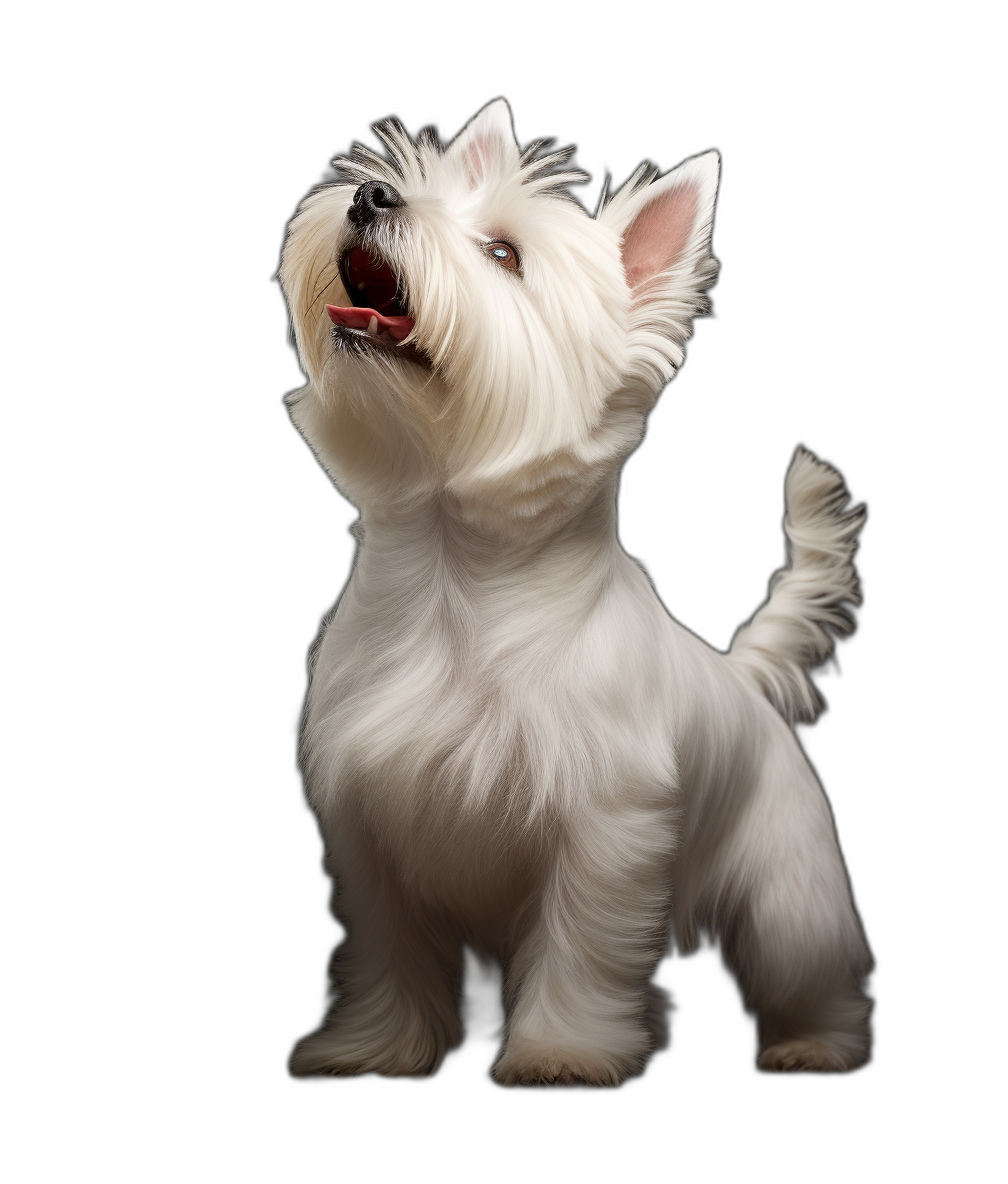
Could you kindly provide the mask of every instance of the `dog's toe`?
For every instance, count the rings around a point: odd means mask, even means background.
[[[641,1070],[640,1058],[629,1055],[612,1054],[590,1049],[567,1049],[552,1045],[524,1043],[518,1047],[508,1047],[494,1067],[493,1076],[498,1083],[505,1085],[532,1085],[545,1084],[615,1086]]]
[[[843,1072],[857,1067],[864,1062],[865,1056],[853,1056],[851,1050],[822,1038],[793,1038],[781,1041],[763,1050],[756,1061],[760,1070],[776,1072],[815,1071],[822,1072]]]

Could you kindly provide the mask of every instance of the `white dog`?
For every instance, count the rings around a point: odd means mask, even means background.
[[[721,655],[669,617],[640,566],[623,552],[616,534],[616,479],[658,394],[675,372],[717,267],[709,249],[720,157],[708,151],[661,177],[645,165],[589,217],[565,189],[585,177],[545,140],[518,149],[507,104],[497,99],[445,147],[430,128],[413,141],[395,120],[376,127],[387,156],[356,146],[332,182],[309,195],[290,224],[280,271],[307,384],[289,398],[293,420],[333,479],[361,511],[354,573],[314,647],[302,733],[302,768],[336,886],[334,910],[348,933],[333,962],[335,1001],[322,1028],[295,1046],[292,1073],[428,1074],[460,1039],[459,1002],[463,943],[504,966],[507,1038],[493,1071],[497,1081],[618,1083],[643,1068],[658,1030],[650,978],[673,932],[682,950],[695,946],[699,929],[715,932],[758,1020],[763,1069],[853,1069],[868,1058],[870,1004],[861,987],[871,963],[825,797],[789,723],[816,718],[821,702],[806,673],[832,653],[832,633],[850,632],[859,591],[852,558],[865,511],[851,508],[840,474],[799,448],[786,481],[789,567],[775,576],[769,600]]]

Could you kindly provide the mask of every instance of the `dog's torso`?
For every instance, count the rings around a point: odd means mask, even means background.
[[[697,828],[702,807],[731,779],[734,802],[741,801],[754,736],[788,730],[773,710],[714,651],[668,616],[641,568],[624,553],[617,540],[609,491],[592,512],[532,549],[478,535],[435,502],[403,519],[368,519],[350,583],[318,640],[304,722],[303,755],[308,791],[331,846],[363,827],[381,846],[401,880],[426,899],[457,912],[469,930],[485,915],[482,899],[492,899],[504,912],[523,897],[562,831],[586,811],[651,812],[672,861],[685,831]]]

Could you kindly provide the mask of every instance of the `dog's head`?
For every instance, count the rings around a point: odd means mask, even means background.
[[[692,158],[662,177],[645,164],[590,217],[565,188],[588,178],[567,164],[574,149],[550,151],[550,140],[519,149],[505,100],[488,104],[447,147],[428,128],[414,140],[392,119],[375,127],[386,155],[358,146],[336,162],[337,178],[309,195],[288,227],[280,274],[308,384],[289,399],[294,421],[339,485],[362,509],[437,495],[448,500],[466,519],[498,529],[519,530],[568,515],[597,493],[639,441],[647,411],[683,359],[692,317],[707,310],[705,291],[717,275],[709,241],[720,165],[716,151]]]

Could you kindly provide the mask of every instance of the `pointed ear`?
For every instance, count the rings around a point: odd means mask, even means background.
[[[503,97],[490,102],[475,115],[449,145],[445,154],[464,163],[472,187],[479,185],[489,173],[505,171],[516,166],[519,159],[518,145],[514,133],[510,107]]]
[[[682,281],[687,282],[710,261],[711,223],[714,213],[714,196],[718,191],[718,153],[711,152],[687,161],[672,173],[642,188],[637,178],[612,200],[602,213],[623,236],[623,265],[633,296],[647,299],[655,279],[672,272]]]
[[[682,364],[683,352],[693,328],[693,318],[707,310],[707,292],[718,273],[718,260],[711,255],[711,222],[714,216],[714,196],[718,191],[718,153],[713,152],[694,158],[649,186],[642,170],[599,211],[598,219],[622,238],[623,268],[631,294],[628,344],[632,366],[652,400]]]

